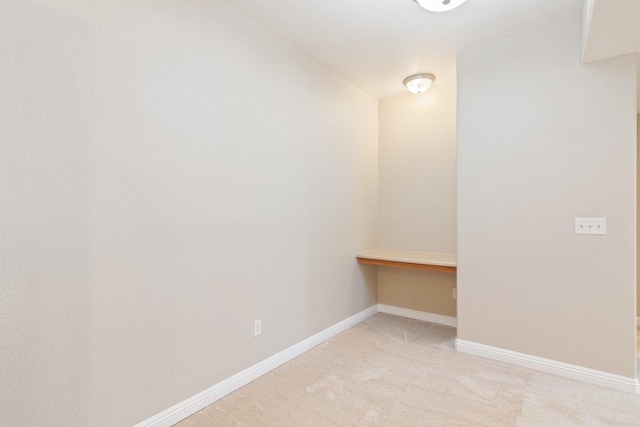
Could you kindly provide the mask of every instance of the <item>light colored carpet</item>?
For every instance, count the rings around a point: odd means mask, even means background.
[[[456,329],[379,313],[222,399],[182,422],[178,426],[492,426],[640,426],[640,397],[457,352],[452,348]]]

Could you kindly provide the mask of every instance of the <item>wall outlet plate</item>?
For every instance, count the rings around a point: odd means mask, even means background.
[[[605,235],[606,235],[606,218],[575,218],[575,234]]]

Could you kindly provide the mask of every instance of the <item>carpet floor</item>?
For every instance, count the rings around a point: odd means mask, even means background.
[[[278,368],[177,424],[178,427],[210,426],[492,426],[640,426],[640,397],[454,351],[455,329],[400,317],[379,313]]]

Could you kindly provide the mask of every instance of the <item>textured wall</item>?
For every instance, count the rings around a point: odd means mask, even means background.
[[[636,372],[635,301],[636,152],[635,57],[630,55],[587,65],[580,65],[580,20],[572,19],[465,51],[458,56],[458,262],[458,338],[634,378]],[[575,217],[607,217],[607,236],[574,235]]]
[[[377,101],[335,75],[233,9],[214,1],[8,1],[0,2],[0,166],[0,425],[98,426],[130,425],[145,419],[290,346],[376,303],[375,277],[364,277],[352,254],[375,246],[377,211]],[[263,320],[263,336],[252,336],[253,320]]]
[[[422,95],[404,94],[380,101],[379,126],[380,160],[379,192],[380,196],[379,248],[446,253],[456,253],[456,196],[456,86],[453,82],[434,86]],[[452,295],[452,289],[456,283],[456,276],[451,274],[390,268],[379,268],[379,303],[421,311],[451,316],[456,316],[456,305]]]

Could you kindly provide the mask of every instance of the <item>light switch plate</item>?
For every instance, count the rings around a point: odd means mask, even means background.
[[[575,234],[605,235],[606,235],[606,218],[575,218]]]

